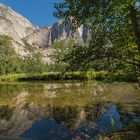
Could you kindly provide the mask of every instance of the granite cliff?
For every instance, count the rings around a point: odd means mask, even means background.
[[[59,20],[59,21],[55,23],[51,26],[47,26],[34,32],[25,38],[26,41],[32,45],[38,48],[45,48],[53,46],[53,45],[55,42],[64,41],[66,44],[70,39],[74,39],[76,43],[80,44],[84,44],[88,42],[89,32],[90,31],[86,28],[82,26],[78,28],[74,33],[70,25],[65,25],[65,24],[64,20]]]
[[[28,44],[34,48],[34,52],[38,52],[41,53],[45,62],[50,63],[50,59],[49,57],[50,53],[54,50],[50,47],[56,42],[63,41],[66,43],[71,39],[74,39],[76,43],[80,44],[84,44],[88,42],[89,33],[88,29],[82,26],[78,28],[74,33],[70,25],[65,25],[64,20],[60,20],[52,25],[53,26],[44,26],[46,27],[40,29],[35,25],[34,25],[27,19],[9,7],[3,4],[0,4],[0,35],[7,35],[11,37],[12,46],[16,52],[20,57],[24,58],[32,56],[32,52],[25,46]]]
[[[15,51],[22,57],[27,57],[25,56],[29,55],[29,51],[23,46],[25,45],[22,39],[23,38],[37,30],[37,26],[34,25],[28,20],[13,10],[9,7],[3,4],[0,4],[0,35],[7,35],[11,37],[12,39],[12,47],[14,47]]]

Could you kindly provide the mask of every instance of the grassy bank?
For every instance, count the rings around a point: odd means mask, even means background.
[[[64,73],[58,72],[46,72],[48,73],[36,74],[14,74],[4,75],[0,76],[0,81],[4,81],[2,82],[7,81],[45,81],[60,80],[85,80],[85,75],[80,73],[81,72],[69,72],[62,74]]]
[[[59,72],[50,72],[39,74],[14,74],[4,75],[0,76],[0,81],[4,82],[5,81],[36,81],[44,81],[61,80],[88,80],[105,81],[121,81],[133,82],[135,81],[134,78],[129,77],[121,73],[116,74],[118,73],[113,74],[113,75],[107,72],[103,71],[97,72],[90,71],[86,72],[67,72],[63,73]]]

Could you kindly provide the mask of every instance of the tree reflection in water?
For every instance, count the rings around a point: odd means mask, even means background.
[[[56,139],[56,140],[78,138],[85,140],[98,135],[102,133],[107,133],[110,131],[118,130],[121,128],[120,121],[120,117],[119,112],[123,109],[127,109],[126,108],[130,103],[131,105],[132,97],[135,102],[136,109],[140,106],[138,92],[140,91],[135,91],[133,87],[127,92],[127,87],[125,85],[121,85],[109,86],[109,89],[106,85],[101,86],[97,84],[89,84],[81,85],[76,83],[58,84],[37,84],[35,83],[31,84],[9,85],[0,86],[1,91],[0,108],[0,135],[11,136],[29,138],[41,140],[45,140],[47,139],[51,140]],[[118,103],[122,105],[122,106],[117,107]],[[132,94],[129,92],[131,89]],[[134,106],[134,101],[132,103]],[[113,89],[116,88],[116,90]]]

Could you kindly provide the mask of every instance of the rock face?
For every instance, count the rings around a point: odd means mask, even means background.
[[[37,30],[37,27],[34,25],[28,20],[19,14],[17,13],[9,7],[5,5],[1,4],[0,5],[0,24],[1,22],[0,30],[0,34],[4,34],[18,36],[19,38],[23,38],[32,33],[36,30]]]
[[[74,39],[76,43],[83,44],[87,43],[88,42],[89,30],[86,28],[82,26],[78,28],[75,32],[73,32],[71,27],[69,26],[71,25],[65,25],[64,20],[61,20],[55,23],[54,24],[52,27],[51,36],[51,40],[52,44],[58,41],[64,40],[66,41],[72,38]]]
[[[54,26],[47,26],[41,29],[34,25],[27,19],[13,10],[9,7],[3,4],[0,4],[0,35],[7,35],[11,37],[12,39],[12,46],[18,55],[24,58],[28,57],[32,55],[32,51],[31,53],[30,50],[25,47],[25,41],[34,47],[35,47],[35,52],[37,52],[41,53],[45,62],[50,63],[51,60],[50,60],[49,56],[53,50],[51,47],[55,42],[63,41],[66,43],[70,41],[68,40],[74,39],[76,43],[80,44],[84,44],[88,42],[89,32],[90,31],[86,28],[82,26],[75,31],[77,32],[73,32],[70,26],[71,25],[66,25],[64,24],[64,20],[60,20],[57,22],[52,25]]]
[[[17,54],[18,54],[22,57],[27,57],[25,56],[29,55],[29,51],[28,50],[24,48],[24,44],[25,45],[22,39],[23,38],[37,30],[37,27],[34,25],[28,20],[19,14],[17,13],[9,7],[3,4],[0,4],[0,35],[7,35],[11,37],[12,39],[12,45],[14,48]]]
[[[86,44],[88,41],[89,34],[89,30],[86,28],[82,26],[77,29],[76,32],[73,32],[71,27],[69,25],[65,25],[64,20],[59,20],[59,21],[53,24],[53,26],[47,26],[31,34],[25,38],[26,41],[32,45],[36,47],[42,48],[46,48],[51,46],[56,42],[63,41],[67,43],[70,39],[74,39],[76,43],[81,44]]]
[[[51,46],[51,27],[47,26],[43,28],[38,30],[35,32],[26,37],[25,39],[28,43],[37,48],[45,48],[49,46]]]

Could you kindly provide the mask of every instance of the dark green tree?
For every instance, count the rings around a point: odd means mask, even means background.
[[[7,36],[1,35],[0,38],[0,74],[18,73],[21,72],[21,61],[22,61],[18,56],[12,47],[11,40],[11,38]]]
[[[72,25],[73,29],[75,29],[82,24],[88,27],[91,32],[91,40],[89,46],[83,49],[82,47],[79,48],[74,46],[74,50],[70,52],[75,54],[71,54],[71,61],[69,57],[65,57],[64,60],[68,60],[78,67],[79,65],[85,67],[90,66],[96,62],[101,65],[108,70],[118,69],[119,68],[129,66],[130,68],[135,74],[136,79],[140,86],[140,1],[138,0],[65,0],[65,1],[54,5],[57,11],[53,14],[59,18],[64,18],[68,24]],[[82,62],[81,60],[82,57]]]
[[[32,57],[27,58],[24,60],[22,61],[24,61],[23,64],[23,71],[26,73],[34,73],[32,74],[37,73],[43,73],[45,68],[45,64],[43,62],[41,54],[37,53],[33,53],[32,56]]]
[[[44,63],[42,59],[42,57],[40,53],[36,53],[32,51],[31,51],[33,55],[26,58],[20,58],[20,56],[18,56],[12,46],[11,40],[13,39],[8,36],[2,35],[0,37],[0,72],[1,76],[3,74],[20,73],[41,73],[45,71],[45,69],[46,65]],[[27,46],[30,48],[33,46]],[[26,45],[28,45],[27,43]],[[32,49],[33,51],[33,48]]]
[[[56,42],[55,42],[53,46],[52,45],[53,49],[54,49],[52,55],[51,53],[51,58],[54,64],[50,65],[50,67],[53,66],[53,69],[50,70],[54,71],[59,71],[64,72],[65,70],[66,65],[65,61],[64,63],[61,61],[64,56],[66,55],[66,52],[70,52],[70,49],[71,51],[73,45],[75,45],[75,42],[73,38],[72,38],[66,42],[64,40]]]

